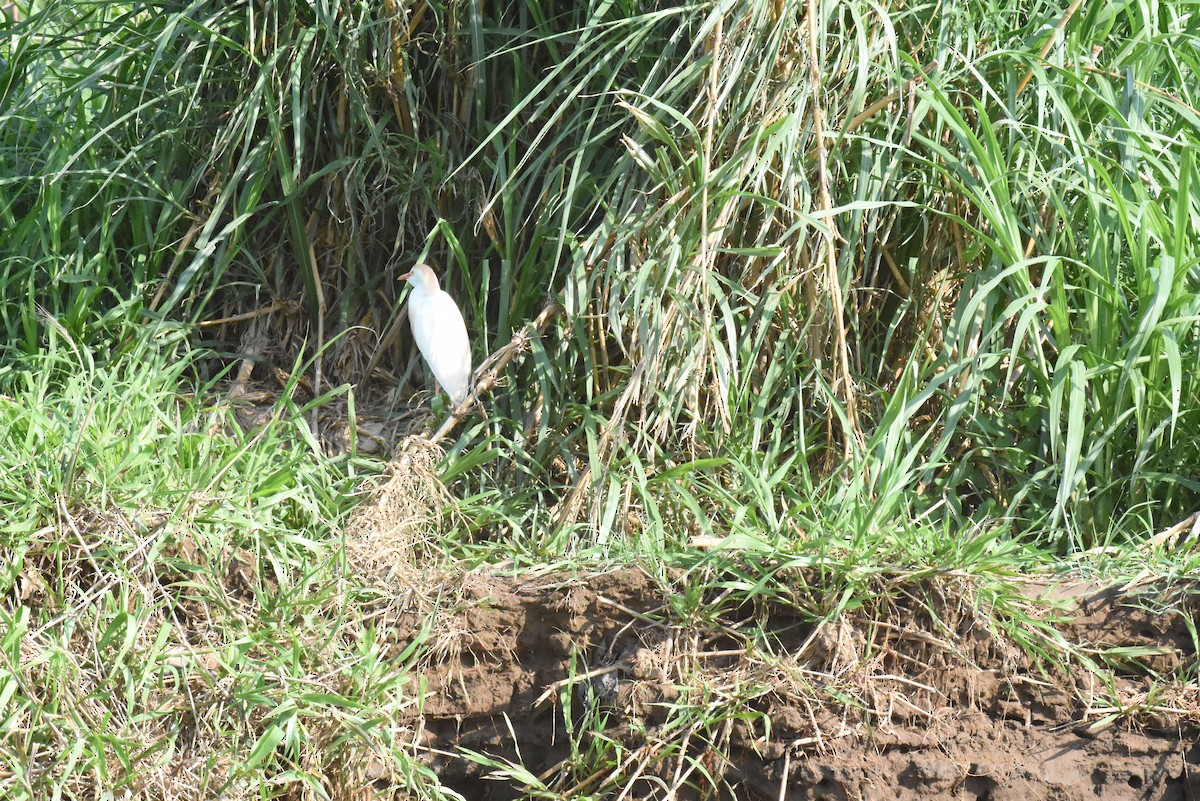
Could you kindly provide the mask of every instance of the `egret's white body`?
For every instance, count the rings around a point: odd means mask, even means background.
[[[454,300],[440,288],[437,277],[428,265],[418,264],[401,279],[406,279],[412,287],[408,302],[408,312],[411,331],[419,349],[441,387],[448,393],[455,407],[467,397],[472,370],[469,338],[462,314]]]

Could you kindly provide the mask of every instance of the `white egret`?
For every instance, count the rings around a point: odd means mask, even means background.
[[[419,263],[399,279],[408,281],[412,288],[408,301],[408,311],[411,330],[417,345],[439,384],[448,394],[456,407],[467,397],[472,371],[469,339],[462,314],[454,300],[440,288],[436,275],[428,265]]]

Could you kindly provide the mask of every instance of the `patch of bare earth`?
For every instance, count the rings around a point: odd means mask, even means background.
[[[870,614],[847,614],[836,624],[816,625],[796,612],[797,606],[764,601],[731,605],[729,596],[712,589],[684,614],[656,582],[635,569],[596,575],[561,574],[515,577],[488,570],[445,578],[420,672],[427,687],[418,719],[419,752],[445,785],[468,799],[525,798],[534,787],[561,797],[821,799],[1191,799],[1200,797],[1200,699],[1195,686],[1167,680],[1197,658],[1188,629],[1195,610],[1191,594],[1168,598],[1160,591],[1116,593],[1080,586],[1037,590],[1066,597],[1053,628],[1076,653],[1067,670],[1046,673],[976,612],[967,583],[896,584],[880,594],[889,598]],[[415,630],[431,613],[425,604],[394,613]]]

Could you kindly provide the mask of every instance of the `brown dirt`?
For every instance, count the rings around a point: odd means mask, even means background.
[[[818,627],[796,611],[804,605],[776,600],[731,606],[715,580],[689,615],[671,606],[659,584],[637,570],[594,575],[505,576],[491,571],[449,578],[420,672],[427,686],[419,735],[421,753],[443,782],[469,800],[527,798],[531,782],[500,776],[497,766],[522,765],[558,797],[818,799],[1192,799],[1200,797],[1200,732],[1196,686],[1177,680],[1197,658],[1188,627],[1196,609],[1192,595],[1148,590],[1119,593],[1081,585],[1031,589],[1031,595],[1059,597],[1060,619],[1046,621],[1050,644],[1055,630],[1077,651],[1068,669],[1043,673],[1011,638],[988,627],[965,581],[880,587],[880,606]],[[584,752],[572,757],[568,727],[589,732],[577,738]],[[414,629],[429,610],[409,610]],[[485,755],[490,763],[469,759],[462,748]],[[1086,669],[1085,658],[1112,669]]]

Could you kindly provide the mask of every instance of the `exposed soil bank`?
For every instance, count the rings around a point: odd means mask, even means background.
[[[471,800],[527,797],[521,781],[495,779],[496,767],[462,757],[460,747],[523,767],[560,795],[639,798],[870,799],[1191,799],[1200,797],[1200,734],[1195,685],[1154,684],[1151,675],[1168,676],[1197,657],[1187,624],[1196,610],[1186,594],[1155,611],[1161,592],[1122,595],[1079,586],[1067,589],[1064,616],[1053,627],[1105,669],[1088,670],[1076,660],[1068,671],[1044,674],[1008,638],[993,631],[951,587],[902,589],[888,603],[889,616],[846,615],[838,624],[816,626],[777,604],[724,607],[719,593],[699,604],[708,615],[684,624],[653,581],[635,570],[586,577],[555,575],[516,579],[478,572],[460,578],[455,602],[438,613],[430,658],[422,668],[427,690],[423,720],[425,757],[446,785]],[[576,727],[586,727],[585,754],[572,758],[563,707]],[[753,642],[772,644],[769,655],[746,646]],[[601,716],[585,716],[589,699]]]

